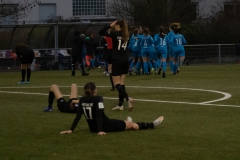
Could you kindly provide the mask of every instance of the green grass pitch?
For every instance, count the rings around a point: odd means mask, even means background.
[[[129,96],[135,98],[134,108],[132,112],[127,111],[127,103],[124,102],[125,111],[112,111],[112,109],[117,103],[117,91],[110,91],[110,86],[109,77],[103,75],[103,69],[98,69],[90,70],[90,76],[84,77],[78,71],[75,77],[71,77],[71,71],[67,70],[63,71],[32,71],[31,84],[21,85],[17,84],[21,77],[20,72],[0,72],[0,159],[27,160],[25,159],[44,160],[48,159],[65,160],[79,159],[84,160],[121,160],[131,159],[144,160],[148,159],[155,160],[211,160],[215,159],[220,160],[240,160],[240,154],[240,64],[225,64],[223,65],[199,65],[181,66],[181,71],[177,76],[170,75],[169,68],[165,80],[158,75],[137,75],[127,76],[125,84]],[[59,135],[60,131],[69,129],[75,116],[74,114],[61,113],[57,109],[55,100],[54,103],[54,111],[50,113],[45,113],[41,111],[47,106],[47,98],[50,84],[58,84],[66,99],[70,93],[70,85],[75,82],[79,87],[79,96],[83,95],[83,85],[90,81],[95,82],[98,88],[98,95],[104,96],[105,112],[108,117],[118,119],[126,119],[127,116],[131,116],[134,122],[143,121],[149,122],[162,115],[166,118],[160,126],[155,129],[149,130],[108,133],[104,136],[98,136],[97,133],[91,133],[88,128],[85,118],[83,116],[73,134],[68,135]]]

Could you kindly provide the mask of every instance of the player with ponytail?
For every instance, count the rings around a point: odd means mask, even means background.
[[[123,110],[123,103],[125,98],[128,103],[128,107],[130,112],[133,108],[133,98],[130,98],[126,92],[124,82],[126,75],[128,72],[129,60],[128,62],[129,55],[128,51],[127,51],[129,39],[129,35],[127,22],[124,20],[117,20],[106,26],[102,29],[99,32],[100,35],[110,37],[112,38],[112,76],[115,87],[119,94],[118,99],[119,97],[119,102],[117,106],[112,109],[115,110]],[[110,28],[114,29],[110,31],[109,30]]]
[[[104,135],[108,132],[115,132],[133,129],[134,130],[152,129],[156,127],[161,124],[165,117],[161,116],[152,122],[138,122],[136,123],[132,122],[132,118],[127,116],[127,120],[123,120],[111,119],[106,116],[104,112],[104,106],[103,99],[101,96],[97,96],[97,90],[96,85],[92,82],[88,82],[84,87],[84,91],[85,95],[84,96],[80,98],[76,116],[71,126],[70,130],[68,130],[60,132],[60,134],[68,134],[72,133],[75,129],[82,115],[84,115],[87,121],[89,128],[91,132],[97,132],[99,136],[100,135]]]
[[[164,33],[164,29],[161,25],[159,28],[159,33],[154,36],[155,46],[157,53],[158,60],[160,60],[160,65],[159,65],[160,67],[158,73],[159,75],[161,72],[162,69],[163,71],[162,78],[165,78],[166,66],[167,50],[168,42],[168,38],[166,34]]]

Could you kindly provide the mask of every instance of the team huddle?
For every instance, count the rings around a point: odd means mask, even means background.
[[[164,27],[160,26],[157,34],[152,37],[148,28],[144,28],[141,35],[139,28],[135,28],[131,37],[130,36],[129,44],[128,48],[131,53],[133,59],[130,65],[129,71],[131,75],[133,71],[137,74],[161,74],[162,70],[162,77],[165,78],[167,65],[166,61],[169,56],[169,63],[172,74],[177,75],[175,74],[179,71],[178,66],[178,60],[180,57],[180,61],[186,63],[188,66],[188,62],[185,59],[185,51],[183,46],[187,43],[183,35],[179,33],[181,31],[181,27],[179,23],[172,23],[169,27],[170,32],[167,34],[164,33]]]

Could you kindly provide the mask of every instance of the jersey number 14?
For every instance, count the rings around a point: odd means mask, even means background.
[[[118,50],[121,50],[122,47],[125,51],[127,47],[127,43],[129,42],[122,43],[122,40],[118,40],[119,44],[118,42]]]

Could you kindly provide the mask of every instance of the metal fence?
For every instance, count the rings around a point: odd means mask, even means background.
[[[45,49],[33,49],[35,54],[35,58],[31,66],[31,70],[56,70],[63,69],[61,70],[67,69],[71,69],[71,48],[49,48]],[[0,70],[13,70],[20,69],[20,63],[17,59],[16,55],[12,54],[11,50],[0,50]]]
[[[186,59],[192,63],[194,64],[201,63],[238,63],[240,60],[240,51],[239,44],[205,44],[201,45],[186,45],[185,47],[186,55]]]
[[[222,63],[240,63],[240,44],[206,44],[204,45],[186,45],[185,48],[186,54],[186,58],[192,65],[196,64],[217,63],[221,64]],[[42,49],[33,49],[35,53],[35,59],[32,65],[32,70],[66,70],[71,69],[71,48],[44,48]],[[20,62],[12,57],[11,56],[11,50],[0,50],[0,70],[12,70],[20,68]]]

